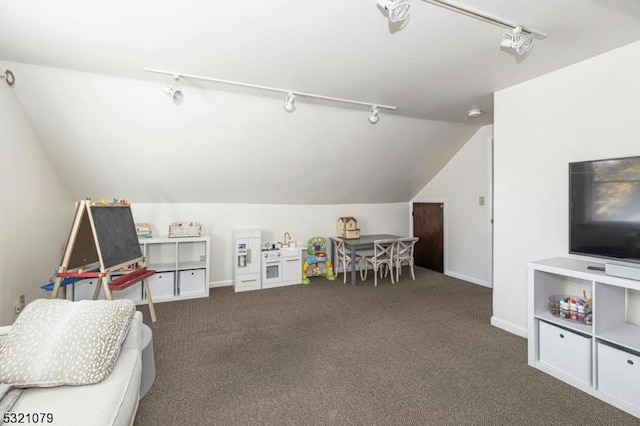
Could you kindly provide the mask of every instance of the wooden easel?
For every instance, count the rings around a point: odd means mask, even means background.
[[[122,290],[138,282],[142,281],[152,321],[157,322],[148,280],[155,272],[144,267],[144,261],[138,241],[129,204],[93,204],[89,199],[75,203],[74,218],[61,263],[57,271],[51,298],[57,298],[63,279],[67,277],[90,278],[97,278],[98,282],[93,297],[94,301],[98,297],[101,283],[107,300],[112,300],[112,291]],[[111,282],[111,274],[124,268],[128,271]]]

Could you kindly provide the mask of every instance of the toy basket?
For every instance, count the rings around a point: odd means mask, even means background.
[[[591,325],[592,323],[592,314],[591,299],[585,299],[580,297],[568,295],[554,295],[549,297],[549,309],[551,314],[566,320],[582,324]]]

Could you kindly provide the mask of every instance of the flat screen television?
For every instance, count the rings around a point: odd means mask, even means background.
[[[569,163],[569,253],[574,254],[640,263],[640,157],[621,158]]]

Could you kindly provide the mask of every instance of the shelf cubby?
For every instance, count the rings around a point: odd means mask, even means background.
[[[640,282],[608,275],[594,268],[603,265],[585,260],[570,258],[553,258],[530,263],[528,273],[528,357],[530,365],[629,413],[640,418],[640,401],[637,385],[640,372]],[[592,300],[592,324],[588,325],[558,317],[550,312],[549,297],[557,295],[571,295]]]

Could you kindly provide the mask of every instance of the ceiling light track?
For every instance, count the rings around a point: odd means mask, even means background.
[[[395,106],[384,105],[374,102],[364,102],[360,101],[321,95],[278,88],[253,84],[202,76],[150,68],[145,68],[144,71],[154,73],[169,75],[176,79],[184,78],[201,80],[250,88],[282,93],[286,94],[285,106],[285,110],[292,113],[295,109],[294,101],[298,97],[305,97],[350,104],[364,106],[372,108],[374,107],[379,109],[396,110]]]
[[[498,26],[505,28],[510,29],[511,33],[505,33],[500,43],[501,48],[511,49],[516,53],[521,56],[527,55],[531,50],[534,44],[535,39],[543,39],[547,37],[546,33],[521,25],[515,24],[479,11],[441,0],[421,0],[427,3],[441,7],[447,10],[483,21]],[[410,0],[378,0],[378,4],[384,12],[391,23],[401,22],[403,28],[409,20]]]
[[[523,31],[532,35],[537,39],[541,40],[547,37],[548,34],[522,25],[516,24],[510,22],[487,14],[476,10],[439,0],[421,0],[427,3],[442,7],[448,10],[461,14],[478,19],[491,24],[512,30],[514,30],[519,27]]]

